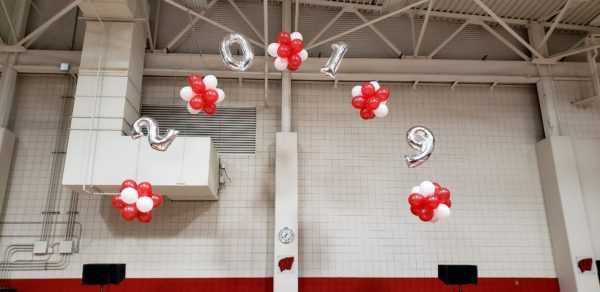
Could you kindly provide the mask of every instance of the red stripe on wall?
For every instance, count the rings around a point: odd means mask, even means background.
[[[148,279],[137,278],[133,279],[127,279],[119,285],[105,288],[104,292],[199,292],[272,292],[272,278],[154,278]],[[299,285],[300,292],[449,292],[457,290],[446,286],[436,278],[300,278]],[[478,285],[464,286],[463,292],[559,292],[558,280],[554,278],[480,278]],[[1,281],[2,285],[16,288],[18,292],[92,292],[99,291],[98,286],[83,286],[80,279],[11,279]]]

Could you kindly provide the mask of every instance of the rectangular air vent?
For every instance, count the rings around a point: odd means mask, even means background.
[[[211,136],[219,153],[254,154],[256,145],[256,107],[219,107],[215,115],[209,116],[202,113],[195,115],[190,114],[184,106],[146,105],[142,105],[141,112],[143,116],[151,117],[158,121],[161,129],[173,128],[180,131],[180,136]]]

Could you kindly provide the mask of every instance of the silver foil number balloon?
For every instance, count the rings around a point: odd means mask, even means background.
[[[422,126],[414,126],[408,130],[407,135],[407,141],[410,147],[419,152],[413,155],[405,155],[405,160],[409,168],[413,168],[418,166],[422,164],[429,159],[434,149],[435,139],[432,132],[428,129]]]
[[[159,126],[157,121],[152,118],[148,117],[141,117],[133,123],[131,139],[137,139],[143,136],[142,128],[146,129],[148,133],[148,138],[150,146],[154,149],[158,151],[166,151],[168,148],[178,135],[179,131],[172,129],[168,129],[168,131],[163,137],[159,133]]]
[[[348,45],[343,42],[338,42],[331,45],[332,50],[333,50],[331,55],[324,67],[322,67],[320,71],[325,74],[334,79],[342,60],[348,49]]]
[[[241,35],[237,33],[231,33],[224,38],[221,43],[220,51],[222,60],[225,65],[229,68],[233,70],[240,71],[245,71],[252,63],[254,58],[254,54],[251,46],[247,40]],[[241,59],[235,59],[231,52],[231,48],[233,44],[237,44],[240,48],[242,54]]]

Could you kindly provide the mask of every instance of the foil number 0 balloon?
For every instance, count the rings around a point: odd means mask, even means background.
[[[422,164],[429,159],[434,149],[435,139],[431,131],[424,127],[420,126],[416,126],[409,129],[407,133],[407,141],[410,147],[418,151],[418,153],[413,155],[406,155],[405,158],[407,164],[409,168],[413,168],[418,166]]]
[[[132,136],[131,134],[132,139],[137,139],[143,136],[142,128],[146,128],[148,132],[148,138],[150,146],[154,149],[158,151],[166,151],[168,148],[178,135],[179,131],[171,129],[169,129],[165,136],[159,136],[159,127],[157,121],[149,117],[142,117],[135,121],[133,125]]]
[[[222,40],[220,50],[221,55],[223,63],[228,67],[233,70],[240,71],[245,71],[251,64],[254,58],[254,54],[252,48],[247,40],[241,35],[237,33],[233,33],[228,35]],[[241,60],[234,58],[231,52],[231,45],[236,44],[240,47],[242,54]]]
[[[322,67],[320,71],[325,74],[334,79],[342,60],[348,49],[348,45],[343,42],[339,42],[331,45],[333,51],[330,57],[326,63],[324,67]]]

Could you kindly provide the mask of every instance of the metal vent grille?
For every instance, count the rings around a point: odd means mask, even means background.
[[[208,116],[204,114],[192,115],[188,113],[187,109],[183,106],[169,105],[171,106],[159,105],[142,105],[141,112],[143,116],[151,117],[158,121],[162,132],[169,128],[180,130],[180,136],[211,136],[219,153],[255,154],[256,146],[256,107],[219,107],[216,114],[212,116]]]

